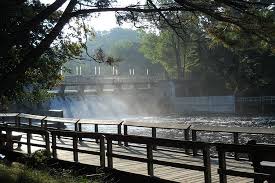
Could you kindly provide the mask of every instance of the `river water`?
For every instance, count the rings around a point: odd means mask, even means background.
[[[237,127],[263,127],[268,128],[275,127],[275,116],[241,116],[229,114],[181,114],[163,115],[159,114],[151,115],[135,112],[138,111],[145,111],[140,109],[134,108],[126,101],[118,97],[110,96],[87,96],[83,97],[74,97],[56,98],[51,103],[51,109],[62,109],[64,112],[64,117],[99,119],[109,119],[126,120],[157,123],[178,123],[196,125],[209,125],[214,126]],[[220,142],[231,143],[233,139],[231,133],[226,133],[198,132],[198,140],[208,142]],[[245,143],[249,140],[254,139],[262,143],[275,143],[275,137],[270,135],[242,134],[240,136],[240,142]],[[180,139],[184,138],[184,130],[173,130],[157,129],[157,137],[163,138]],[[129,135],[134,135],[151,136],[151,129],[136,127],[129,127],[128,131]],[[117,126],[107,126],[99,125],[99,132],[110,133],[117,133]],[[83,125],[83,131],[94,131],[94,125]],[[66,128],[73,129],[74,127],[70,125]]]

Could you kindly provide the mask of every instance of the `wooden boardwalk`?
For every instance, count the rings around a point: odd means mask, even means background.
[[[130,121],[112,120],[76,119],[34,115],[19,113],[0,113],[0,117],[2,122],[0,126],[0,132],[5,134],[0,136],[0,142],[10,151],[14,150],[29,154],[39,149],[43,148],[52,153],[53,157],[58,159],[92,165],[105,168],[106,167],[141,175],[158,177],[167,180],[177,182],[203,182],[207,183],[214,182],[236,182],[240,183],[249,182],[261,182],[260,179],[275,181],[275,159],[274,155],[275,151],[275,144],[256,144],[240,145],[239,136],[243,134],[251,134],[272,135],[272,139],[275,134],[275,128],[258,128],[211,126],[194,126],[190,124],[176,123],[151,123]],[[221,133],[226,133],[232,136],[232,144],[212,143],[200,142],[197,139],[201,132]],[[159,129],[183,131],[184,140],[168,139],[157,138],[157,133]],[[145,137],[134,135],[129,135],[129,128],[146,128],[151,131],[151,137]],[[110,125],[115,127],[117,131],[112,134],[100,133],[98,129],[99,125]],[[82,132],[83,126],[94,126],[94,132]],[[70,124],[74,127],[70,130],[61,130],[64,123]],[[238,160],[242,154],[250,157],[252,161],[244,160]],[[15,149],[19,140],[22,145],[21,149]],[[259,164],[266,161],[273,164],[267,166]],[[210,151],[212,155],[218,154],[218,157],[210,157]],[[14,134],[19,132],[19,136]]]
[[[160,165],[154,165],[154,176],[164,179],[177,182],[196,183],[204,182],[204,173],[199,171],[191,170]],[[171,150],[158,147],[158,150],[153,151],[154,155],[154,159],[161,160],[169,162],[181,163],[193,165],[203,165],[203,160],[201,156],[194,157],[190,155],[185,154],[185,150],[175,149]],[[148,176],[147,169],[147,163],[140,162],[116,158],[113,158],[113,168],[123,171],[138,174],[144,175]],[[136,157],[146,158],[146,148],[141,146],[120,146],[115,144],[113,147],[113,152],[118,154]],[[227,169],[231,169],[249,172],[253,172],[253,167],[251,166],[251,162],[245,161],[237,161],[233,159],[227,159]],[[84,153],[78,153],[79,161],[80,163],[98,166],[100,166],[100,157],[97,155],[88,154]],[[84,141],[78,143],[78,148],[82,150],[91,150],[99,152],[99,145],[93,141]],[[219,182],[219,176],[217,172],[218,168],[218,162],[217,158],[211,158],[211,174],[212,182]],[[57,155],[58,159],[69,161],[74,161],[73,152],[62,150],[57,150]],[[57,139],[57,146],[70,148],[74,145],[72,139],[66,138]],[[226,177],[228,182],[236,182],[240,183],[253,182],[253,179],[230,176]],[[32,135],[31,143],[39,144],[43,144],[44,142],[43,138],[39,135]],[[21,152],[27,153],[27,146],[23,144],[21,150],[15,150]],[[27,138],[24,133],[21,140],[23,142],[27,142]],[[39,149],[43,149],[44,148],[32,147],[32,152]],[[17,145],[18,144],[14,144],[14,148],[16,149]],[[106,163],[107,163],[107,158],[105,159]]]

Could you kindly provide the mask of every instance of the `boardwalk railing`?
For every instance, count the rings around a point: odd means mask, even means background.
[[[113,168],[113,158],[117,158],[147,163],[147,171],[149,176],[154,176],[154,165],[161,165],[200,171],[204,171],[204,179],[206,183],[211,183],[211,166],[210,159],[209,144],[202,142],[196,142],[164,139],[148,137],[132,136],[128,135],[126,136],[114,134],[105,134],[97,133],[81,132],[67,131],[53,130],[49,132],[45,130],[41,129],[37,129],[22,127],[9,127],[1,126],[0,130],[4,131],[8,134],[6,139],[2,139],[7,143],[9,150],[13,150],[12,142],[18,142],[16,141],[12,141],[11,136],[11,132],[21,132],[27,134],[27,142],[22,143],[27,145],[27,150],[30,155],[31,151],[31,146],[36,146],[40,147],[45,148],[50,152],[50,144],[49,133],[52,137],[51,153],[52,151],[53,158],[58,158],[57,154],[57,150],[69,151],[73,152],[73,159],[76,163],[79,161],[78,157],[78,153],[83,153],[95,155],[100,155],[100,167],[106,167],[105,162],[105,156],[107,156],[107,168]],[[153,148],[154,145],[166,147],[184,148],[190,149],[195,147],[198,149],[202,149],[203,153],[203,165],[200,166],[196,165],[187,164],[171,162],[154,159]],[[114,153],[112,149],[113,145],[113,141],[121,141],[133,143],[138,144],[145,144],[146,146],[147,158],[136,157]],[[92,139],[98,139],[100,148],[99,152],[96,151],[80,149],[78,146],[78,142],[79,138]],[[64,147],[56,144],[56,140],[58,136],[63,138],[64,137],[71,138],[73,142],[73,147]],[[36,134],[45,135],[45,145],[31,143],[30,138],[31,140],[30,134]],[[107,149],[105,149],[105,145],[107,142]]]
[[[218,152],[219,167],[218,171],[220,179],[220,183],[226,183],[227,181],[227,175],[229,175],[250,178],[254,178],[255,183],[267,181],[270,182],[275,182],[275,145],[264,145],[260,144],[250,145],[245,145],[225,144],[217,144],[216,148]],[[235,152],[248,154],[253,164],[254,169],[254,173],[232,170],[228,170],[226,167],[226,153],[228,152]]]
[[[154,167],[153,169],[154,164],[159,165],[169,166],[179,168],[183,168],[192,170],[203,171],[204,173],[204,179],[206,183],[211,183],[211,168],[210,159],[209,144],[201,142],[197,142],[185,141],[165,139],[146,137],[134,136],[110,135],[106,135],[107,143],[107,151],[108,167],[113,169],[113,158],[117,158],[147,163],[147,167],[148,175],[153,176],[154,174]],[[154,159],[153,151],[153,147],[157,145],[158,146],[171,147],[189,149],[191,149],[195,147],[203,150],[203,162],[204,162],[202,166],[193,165],[170,162]],[[137,144],[145,144],[146,146],[147,158],[136,157],[118,154],[113,153],[112,148],[112,141],[120,141],[129,142]]]
[[[29,114],[19,113],[0,113],[0,117],[4,123],[14,123],[16,126],[20,126],[22,123],[22,119],[28,120],[28,126],[32,126],[34,120],[38,120],[41,124],[40,126],[45,129],[60,129],[64,128],[64,124],[70,124],[74,125],[74,131],[82,131],[82,125],[94,125],[94,132],[98,133],[99,129],[99,125],[112,125],[117,126],[117,134],[122,134],[122,125],[123,127],[124,135],[129,135],[128,127],[134,127],[151,128],[152,132],[150,137],[157,138],[157,129],[169,129],[184,130],[184,140],[190,140],[190,131],[191,133],[192,141],[197,142],[197,132],[220,132],[232,134],[234,144],[239,144],[239,138],[241,134],[254,134],[271,135],[275,135],[275,128],[243,127],[236,127],[214,126],[200,125],[200,126],[188,124],[174,123],[162,122],[164,123],[156,123],[140,122],[132,121],[114,120],[82,119],[66,118],[46,116],[33,115]],[[195,157],[197,154],[197,149],[193,148],[193,153]],[[12,121],[5,122],[5,118],[14,120]],[[237,153],[235,155],[235,159],[239,159]],[[125,142],[124,146],[128,146],[128,142]],[[156,146],[153,146],[154,150],[156,150]],[[186,149],[186,153],[189,153],[188,149]],[[121,141],[117,142],[121,145]],[[83,139],[79,138],[80,142]]]
[[[28,141],[19,143],[27,145],[27,153],[31,153],[31,147],[34,146],[45,148],[52,153],[54,158],[57,158],[57,150],[72,151],[74,161],[78,163],[78,153],[83,153],[97,155],[100,157],[100,166],[106,167],[105,159],[107,158],[107,167],[113,168],[113,158],[117,158],[147,163],[147,167],[148,175],[154,176],[154,165],[161,165],[194,170],[203,171],[205,182],[211,182],[210,157],[209,146],[216,146],[219,159],[219,166],[220,182],[226,182],[226,176],[229,175],[244,177],[248,177],[256,179],[273,179],[274,175],[257,168],[257,158],[259,161],[257,154],[261,154],[260,161],[273,160],[275,152],[275,147],[270,145],[251,145],[227,144],[212,144],[201,142],[197,142],[195,136],[197,131],[212,131],[212,132],[241,133],[275,134],[274,128],[234,128],[198,126],[185,126],[180,124],[176,125],[168,125],[157,123],[154,124],[116,121],[110,121],[101,122],[97,120],[85,120],[31,115],[27,114],[10,113],[8,114],[0,114],[0,117],[9,118],[15,118],[14,123],[4,121],[4,125],[0,125],[0,131],[6,133],[5,139],[1,137],[0,141],[5,143],[8,149],[13,150],[13,144],[19,141],[12,138],[12,132],[18,132],[25,133]],[[154,146],[169,147],[187,149],[202,150],[203,160],[203,165],[199,166],[175,162],[171,162],[154,159]],[[252,159],[254,169],[254,173],[235,171],[237,170],[227,170],[226,165],[225,156],[227,152],[240,153],[247,153]],[[145,145],[147,157],[135,157],[122,154],[117,154],[113,149],[113,141],[123,142],[127,145],[128,143]],[[188,141],[189,137],[185,139],[187,141],[156,138],[156,128],[185,130],[185,138],[191,129],[192,132],[192,141]],[[136,136],[128,135],[127,130],[128,126],[136,126],[152,128],[152,137]],[[93,139],[97,142],[99,141],[100,152],[89,149],[81,149],[77,143],[83,139]],[[75,131],[59,130],[48,128],[48,122],[61,122],[74,124]],[[118,125],[118,134],[98,133],[98,125]],[[65,147],[56,143],[57,137],[69,137],[72,141],[72,147]],[[95,133],[87,132],[81,132],[81,124],[90,124],[95,125]],[[37,134],[43,136],[45,144],[31,143],[32,134]],[[33,120],[41,121],[40,128],[36,127],[32,127]],[[124,125],[124,132],[127,131],[123,136],[121,133],[121,125]],[[23,125],[22,119],[27,120],[28,123]],[[233,135],[235,139],[234,142],[237,142],[238,135]],[[50,134],[52,138],[52,144],[50,147]],[[267,159],[262,158],[267,156]]]
[[[33,128],[23,127],[16,127],[4,126],[0,125],[0,134],[4,134],[2,133],[5,132],[5,137],[1,136],[1,144],[6,143],[5,148],[6,146],[7,150],[13,150],[13,144],[16,143],[25,144],[27,147],[27,153],[30,154],[32,153],[31,148],[32,146],[44,148],[49,152],[50,152],[50,141],[49,136],[50,138],[50,134],[49,132],[42,129]],[[11,137],[13,137],[12,132],[18,132],[25,133],[27,137],[27,141],[26,142],[18,141],[20,140],[15,140]],[[32,134],[35,134],[43,136],[45,144],[31,143]]]

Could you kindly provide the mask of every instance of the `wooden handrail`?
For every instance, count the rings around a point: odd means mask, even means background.
[[[45,130],[38,128],[20,127],[17,126],[15,127],[0,125],[0,131],[2,134],[2,131],[6,131],[6,139],[4,139],[7,143],[7,148],[11,151],[13,147],[13,143],[19,142],[17,140],[12,140],[12,133],[13,131],[17,132],[26,133],[27,135],[27,142],[20,142],[22,144],[26,144],[27,146],[27,150],[28,154],[31,154],[31,146],[42,147],[46,148],[49,154],[50,152],[50,147],[49,132]],[[31,143],[31,136],[32,134],[36,134],[41,135],[45,137],[45,145]]]
[[[269,174],[265,172],[258,172],[261,160],[262,161],[270,161],[274,162],[275,158],[274,153],[275,155],[275,145],[269,144],[257,144],[249,145],[251,144],[246,145],[224,144],[218,143],[220,144],[215,144],[216,148],[218,152],[219,165],[218,174],[219,172],[220,183],[226,183],[227,181],[227,175],[237,176],[241,177],[254,178],[255,182],[258,182],[259,178],[261,180],[272,180],[271,182],[275,180],[275,176],[269,173]],[[226,152],[232,152],[245,153],[249,155],[253,164],[254,168],[254,172],[252,173],[233,170],[227,170],[226,167],[226,160],[225,156]]]

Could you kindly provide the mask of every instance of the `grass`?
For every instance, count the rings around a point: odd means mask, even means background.
[[[60,172],[41,170],[36,170],[28,167],[24,165],[18,163],[14,163],[10,166],[0,163],[0,182],[7,183],[99,183],[103,181],[99,180],[94,180],[92,181],[82,176],[76,176],[78,177],[73,176],[66,172]]]

